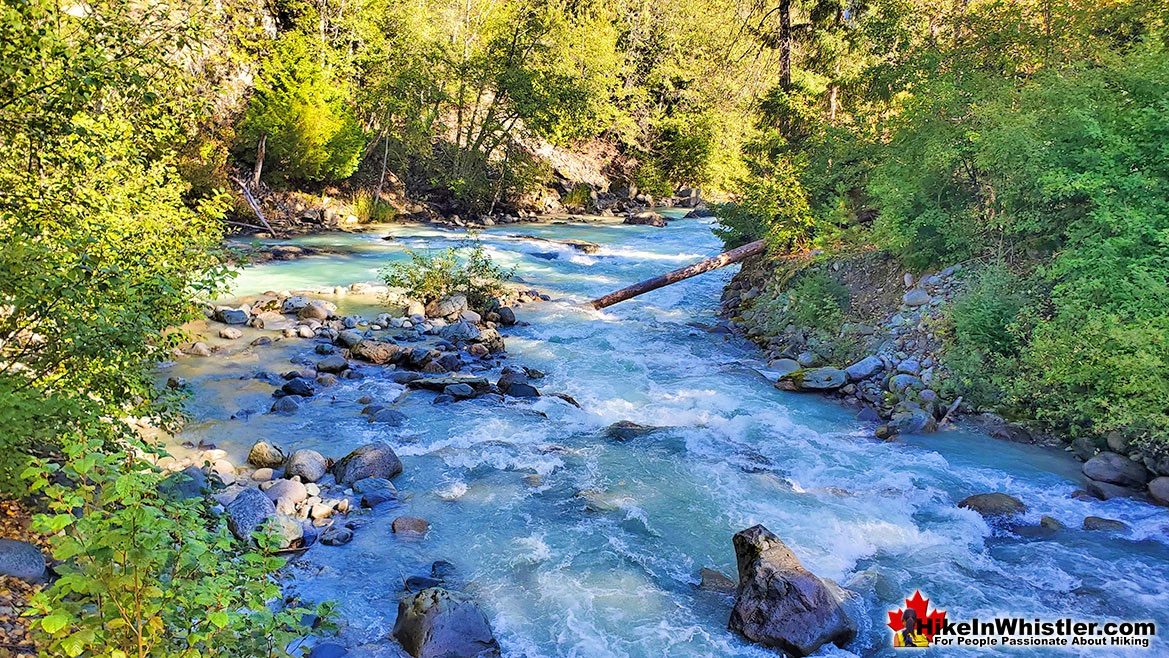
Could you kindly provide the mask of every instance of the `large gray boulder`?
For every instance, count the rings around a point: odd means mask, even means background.
[[[1141,464],[1133,461],[1125,456],[1111,452],[1102,452],[1084,463],[1082,470],[1083,474],[1092,480],[1130,487],[1143,487],[1148,481],[1149,475],[1145,467]]]
[[[850,381],[858,381],[866,379],[870,377],[883,369],[883,363],[879,357],[869,355],[847,367],[845,371]]]
[[[466,296],[461,294],[455,294],[436,301],[432,302],[425,307],[426,316],[431,317],[447,317],[457,315],[463,311],[468,309],[468,302]]]
[[[382,365],[395,361],[403,349],[391,342],[369,340],[363,340],[351,348],[352,357],[377,365]]]
[[[24,541],[9,539],[0,539],[0,575],[13,577],[31,583],[41,583],[46,579],[47,573],[46,564],[43,554],[35,545]]]
[[[487,618],[467,594],[438,587],[431,587],[403,597],[399,602],[398,614],[393,631],[394,636],[408,653],[415,658],[484,658],[500,656],[500,650]]]
[[[630,225],[646,225],[656,227],[665,227],[667,223],[664,217],[653,211],[645,211],[627,216],[623,223]]]
[[[1169,506],[1169,476],[1162,476],[1154,479],[1149,483],[1148,488],[1150,497],[1158,504]]]
[[[836,586],[812,574],[780,539],[760,524],[737,533],[733,538],[739,574],[739,583],[728,627],[754,642],[797,656],[808,656],[829,642],[843,647],[855,637],[858,628],[843,608],[843,592]]]
[[[439,335],[444,339],[456,343],[476,340],[480,337],[481,333],[479,329],[473,324],[464,319],[444,327],[439,330]]]
[[[844,370],[828,367],[805,368],[794,371],[783,376],[776,382],[776,386],[782,390],[797,391],[834,391],[844,386],[848,381],[848,375]]]
[[[245,541],[249,541],[255,531],[276,514],[276,508],[274,502],[262,492],[254,488],[243,489],[226,507],[226,512],[229,530],[238,538]]]
[[[303,482],[317,482],[326,474],[328,465],[325,457],[318,452],[310,449],[301,449],[292,453],[288,460],[285,470],[285,476],[289,478],[299,475]]]
[[[399,459],[390,446],[381,442],[376,442],[359,447],[336,463],[333,470],[337,483],[348,485],[365,478],[372,477],[391,479],[402,472],[403,468]]]

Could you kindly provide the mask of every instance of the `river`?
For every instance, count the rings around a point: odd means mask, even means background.
[[[579,302],[720,251],[708,221],[687,219],[659,228],[604,223],[546,223],[492,227],[479,235],[490,254],[554,301],[518,307],[521,325],[505,331],[509,361],[542,370],[541,391],[571,394],[581,410],[549,395],[534,402],[431,404],[433,393],[411,392],[398,405],[410,419],[398,430],[367,423],[357,397],[393,402],[405,391],[367,366],[365,380],[342,380],[291,416],[266,415],[272,387],[249,377],[258,370],[287,371],[293,358],[311,356],[313,340],[286,340],[261,349],[233,347],[220,357],[182,360],[166,372],[192,382],[191,422],[179,439],[215,443],[241,464],[251,443],[262,438],[336,458],[373,439],[390,441],[406,467],[395,483],[405,498],[400,510],[372,515],[346,547],[314,546],[292,564],[290,590],[309,600],[336,600],[342,637],[354,656],[398,656],[389,635],[404,578],[427,573],[433,560],[448,559],[489,617],[507,656],[775,656],[726,631],[730,599],[695,587],[702,566],[735,574],[732,533],[760,522],[781,537],[813,572],[855,589],[860,635],[847,651],[826,647],[824,655],[890,654],[886,614],[919,589],[954,619],[1012,613],[1041,617],[1153,619],[1169,627],[1169,555],[1165,510],[1131,501],[1087,502],[1070,498],[1079,485],[1078,464],[1060,452],[997,441],[964,429],[882,443],[850,410],[822,398],[776,390],[765,377],[761,354],[751,344],[710,329],[716,324],[719,294],[735,268],[712,272],[599,312],[583,309]],[[236,295],[377,280],[377,270],[409,249],[439,249],[466,239],[464,232],[403,224],[368,233],[314,235],[293,242],[332,248],[336,253],[245,268],[236,282]],[[1011,493],[1029,505],[1028,522],[1050,514],[1072,529],[1045,536],[996,530],[955,501],[987,490]],[[423,540],[398,540],[388,528],[397,514],[425,517],[433,528]],[[668,429],[624,442],[606,438],[604,428],[621,419]],[[1129,536],[1077,530],[1087,514],[1123,520],[1134,528]],[[595,255],[521,236],[583,239],[603,245]],[[369,298],[337,298],[343,313],[379,313]],[[1167,655],[1161,640],[1147,655]]]

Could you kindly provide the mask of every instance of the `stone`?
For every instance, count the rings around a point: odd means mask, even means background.
[[[243,325],[247,323],[249,319],[249,312],[243,308],[218,307],[214,313],[214,319],[229,325]]]
[[[273,501],[263,492],[254,488],[247,488],[240,492],[226,507],[226,512],[229,530],[238,538],[249,542],[254,531],[269,519],[274,517],[276,513],[276,507]]]
[[[781,377],[775,384],[777,388],[790,391],[833,391],[842,387],[847,383],[848,377],[844,370],[828,367],[806,368],[794,371]]]
[[[340,373],[348,369],[349,365],[346,359],[339,355],[333,355],[321,360],[316,363],[316,368],[317,372],[336,374]]]
[[[350,485],[359,480],[369,477],[376,477],[391,479],[402,472],[402,464],[390,446],[381,442],[376,442],[359,447],[338,462],[333,468],[333,472],[339,484]]]
[[[1100,500],[1111,500],[1117,498],[1141,498],[1142,492],[1137,489],[1093,480],[1089,480],[1085,488],[1090,495]]]
[[[314,483],[321,479],[327,473],[327,461],[325,457],[315,450],[307,449],[302,449],[294,452],[289,456],[285,470],[285,477],[290,478],[298,475],[303,482]]]
[[[1084,463],[1082,470],[1083,474],[1092,480],[1128,487],[1142,487],[1149,481],[1149,474],[1142,464],[1132,461],[1126,456],[1111,452],[1102,452]]]
[[[1012,517],[1027,512],[1027,506],[1016,498],[1006,493],[991,493],[975,494],[964,499],[958,503],[958,507],[973,510],[985,518],[991,519]]]
[[[207,357],[212,354],[212,350],[206,343],[200,342],[195,342],[184,351],[189,355],[194,356]]]
[[[499,317],[499,323],[507,327],[516,324],[516,317],[513,309],[507,306],[503,306],[495,310]]]
[[[1072,453],[1082,461],[1086,462],[1093,458],[1098,452],[1097,446],[1093,440],[1087,437],[1078,437],[1071,442],[1070,446]]]
[[[1040,518],[1040,526],[1045,529],[1054,531],[1065,529],[1065,525],[1057,519],[1046,515]]]
[[[883,370],[884,365],[880,358],[872,355],[865,357],[849,366],[845,370],[849,380],[854,382],[864,380],[874,375]]]
[[[703,567],[699,572],[699,581],[698,589],[728,594],[734,593],[737,588],[737,583],[721,572],[716,570]]]
[[[44,582],[48,575],[45,558],[40,549],[31,543],[19,540],[0,538],[0,575],[12,577],[29,583],[38,584]]]
[[[432,377],[419,377],[415,376],[404,382],[409,389],[423,389],[438,392],[444,391],[447,386],[462,384],[468,385],[477,391],[485,391],[491,386],[485,377],[450,376]]]
[[[363,333],[355,329],[350,328],[340,332],[337,337],[336,342],[342,346],[351,349],[358,344],[364,339]]]
[[[623,223],[630,225],[646,225],[656,227],[665,227],[667,224],[666,220],[658,213],[651,211],[645,211],[627,216]]]
[[[352,529],[346,526],[334,523],[321,532],[319,539],[320,543],[329,546],[339,546],[349,543],[352,539],[354,534]]]
[[[287,395],[276,400],[270,408],[271,413],[288,414],[295,413],[299,408],[303,399],[300,395]]]
[[[473,324],[465,319],[443,327],[439,331],[439,335],[444,339],[453,343],[473,341],[479,338],[481,334],[480,330]]]
[[[739,575],[739,583],[728,627],[754,642],[799,657],[811,655],[825,644],[832,643],[842,648],[854,639],[858,628],[843,608],[843,590],[809,572],[780,539],[760,524],[736,533],[733,540]]]
[[[494,636],[486,616],[466,593],[435,587],[405,596],[400,600],[393,634],[406,652],[415,658],[494,658],[500,655],[499,645]]]
[[[642,425],[628,420],[620,420],[608,426],[605,431],[605,435],[609,438],[619,441],[625,441],[647,435],[660,430],[661,428],[653,426]]]
[[[276,445],[265,441],[258,441],[250,448],[247,458],[247,463],[258,467],[277,468],[283,465],[286,458],[283,449]]]
[[[313,300],[297,311],[297,318],[301,320],[312,320],[325,321],[335,312],[336,306],[330,303],[319,300]]]
[[[407,415],[395,410],[386,408],[382,408],[370,414],[369,423],[376,423],[385,424],[394,427],[400,427],[407,419]]]
[[[475,394],[475,390],[470,385],[463,383],[447,385],[443,390],[443,393],[450,396],[455,399],[465,399],[473,397]]]
[[[313,380],[305,377],[296,377],[286,382],[279,390],[286,395],[294,395],[304,397],[310,397],[316,393],[316,385]]]
[[[900,434],[914,434],[931,433],[937,429],[937,422],[933,415],[923,409],[909,409],[893,414],[890,424]]]
[[[416,517],[405,516],[401,516],[394,519],[392,523],[392,530],[395,534],[418,535],[425,535],[429,528],[429,523],[424,519]]]
[[[913,375],[903,373],[899,373],[889,379],[888,390],[897,393],[903,393],[911,389],[918,390],[924,387],[923,382],[917,377]]]
[[[1161,476],[1152,480],[1148,485],[1148,491],[1151,498],[1157,503],[1161,505],[1169,506],[1169,477],[1165,476]]]
[[[271,486],[262,492],[275,503],[276,510],[281,513],[290,515],[295,513],[297,504],[306,500],[308,496],[305,486],[300,481],[285,479],[279,479],[271,482]]]
[[[242,337],[243,333],[241,330],[235,327],[227,327],[222,329],[218,333],[219,337],[226,340],[236,340]]]
[[[274,476],[274,469],[267,467],[256,469],[251,475],[251,480],[258,482],[264,482],[272,480]]]
[[[1110,451],[1121,454],[1128,454],[1130,447],[1130,441],[1125,435],[1118,431],[1111,431],[1106,436],[1106,442]]]
[[[456,315],[467,309],[468,305],[466,296],[461,294],[456,294],[430,303],[426,306],[425,313],[427,317],[444,318],[450,316]]]
[[[1128,525],[1121,521],[1094,516],[1088,516],[1083,521],[1082,529],[1088,531],[1099,531],[1126,532],[1130,529]]]
[[[398,357],[402,350],[398,345],[383,341],[363,340],[351,348],[352,357],[377,365],[383,365],[395,361]]]
[[[342,658],[348,655],[348,650],[341,645],[335,643],[327,642],[318,644],[311,649],[307,658]],[[325,543],[323,537],[324,533],[322,533],[321,543]]]
[[[159,486],[159,490],[165,496],[172,499],[182,500],[193,499],[201,497],[209,490],[205,473],[199,468],[195,466],[188,466],[180,472],[174,473],[163,479]]]
[[[781,376],[794,372],[802,368],[796,360],[788,358],[779,358],[769,362],[768,367],[775,371]]]
[[[928,292],[920,288],[916,288],[904,294],[902,300],[905,305],[913,307],[923,306],[930,303],[931,298]]]

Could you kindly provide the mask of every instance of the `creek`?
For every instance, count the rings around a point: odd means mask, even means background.
[[[341,380],[290,416],[267,414],[273,387],[250,377],[259,369],[282,373],[297,357],[311,357],[314,341],[293,339],[254,349],[244,347],[254,334],[212,358],[182,360],[164,372],[190,381],[192,421],[178,439],[215,444],[241,465],[252,442],[264,439],[338,458],[372,439],[390,442],[406,467],[395,483],[404,498],[400,509],[372,514],[347,546],[314,546],[291,563],[289,589],[308,601],[336,600],[342,639],[354,656],[399,656],[390,635],[404,578],[427,574],[433,560],[447,559],[487,614],[507,656],[776,656],[726,631],[731,599],[696,587],[702,566],[735,575],[732,534],[760,522],[784,540],[813,572],[855,590],[860,636],[845,652],[829,646],[822,655],[891,655],[887,613],[919,589],[953,619],[1016,613],[1034,618],[1152,619],[1169,629],[1169,553],[1165,510],[1135,501],[1076,501],[1080,466],[1062,452],[998,441],[964,428],[881,443],[854,411],[820,397],[775,390],[756,347],[717,329],[718,298],[734,267],[712,272],[598,312],[580,302],[720,251],[708,220],[678,219],[665,228],[570,222],[494,226],[478,235],[491,257],[553,300],[517,307],[521,325],[505,330],[509,362],[544,371],[540,391],[572,395],[580,410],[549,394],[534,401],[431,403],[434,393],[410,392],[367,366],[364,380]],[[441,249],[467,239],[465,233],[426,226],[394,225],[363,234],[323,234],[290,241],[330,249],[327,254],[248,267],[235,282],[236,295],[377,281],[377,270],[411,249]],[[1008,492],[1028,504],[1027,523],[1052,515],[1070,528],[1048,535],[998,529],[954,503],[972,493]],[[408,419],[400,429],[367,423],[358,397],[397,403]],[[425,539],[399,539],[388,528],[399,513],[427,518],[432,527]],[[621,442],[607,437],[605,427],[622,419],[665,429]],[[1133,528],[1128,535],[1078,530],[1088,514],[1122,520]],[[377,315],[376,298],[334,297],[343,314]],[[584,240],[602,245],[595,254],[524,236]],[[1169,652],[1160,638],[1146,656]],[[993,648],[953,652],[995,656]]]

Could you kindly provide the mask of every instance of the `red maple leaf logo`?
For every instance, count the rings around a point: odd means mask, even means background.
[[[942,610],[930,609],[929,600],[924,598],[918,589],[912,598],[905,599],[906,608],[888,612],[889,620],[887,624],[894,633],[898,633],[905,629],[905,623],[906,611],[912,611],[918,622],[916,630],[931,641],[936,633],[946,621],[946,612]]]

